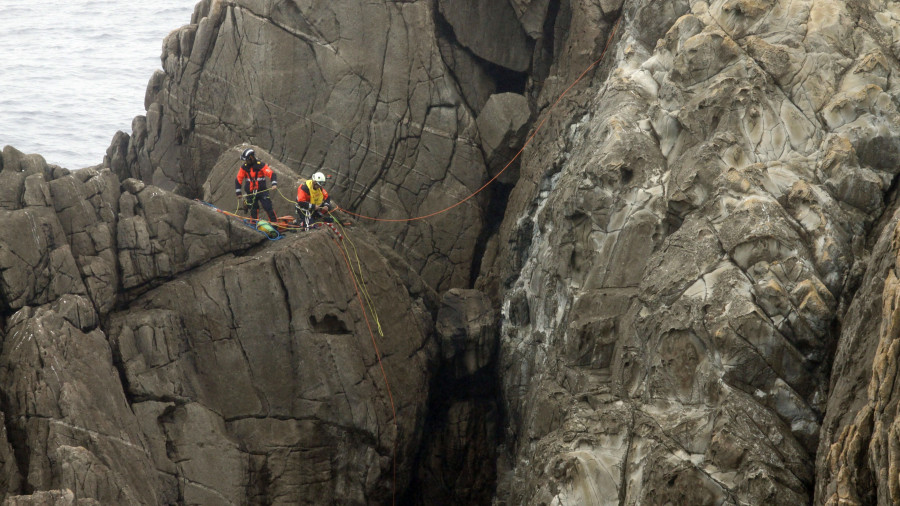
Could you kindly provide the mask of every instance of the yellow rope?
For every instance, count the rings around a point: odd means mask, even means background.
[[[359,286],[361,286],[363,294],[375,321],[380,336],[384,337],[382,327],[376,309],[375,311],[374,303],[370,294],[363,276],[363,271],[358,251],[354,243],[350,238],[345,227],[340,222],[340,220],[335,220],[341,230],[343,236],[351,246],[353,249],[358,271]],[[354,272],[354,276],[356,276],[357,272]]]

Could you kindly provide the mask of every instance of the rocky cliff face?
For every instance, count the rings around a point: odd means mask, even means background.
[[[164,42],[163,69],[151,79],[146,97],[147,116],[135,119],[132,136],[119,135],[110,151],[110,163],[118,174],[137,178],[184,195],[196,196],[222,151],[245,141],[260,146],[308,177],[318,169],[333,175],[341,206],[362,214],[388,220],[427,215],[453,204],[476,190],[486,178],[472,109],[442,60],[432,2],[277,2],[204,0],[197,5],[192,24],[172,33]],[[465,285],[484,217],[479,201],[475,200],[426,222],[379,222],[375,232],[391,241],[431,284],[444,288]],[[473,78],[472,86],[480,92],[470,100],[483,101],[491,86]]]
[[[828,402],[831,353],[844,322],[871,328],[872,322],[842,319],[855,294],[867,254],[865,235],[883,210],[883,197],[898,170],[897,59],[891,5],[882,3],[717,1],[713,2],[624,2],[614,62],[605,67],[606,79],[573,96],[566,106],[579,114],[558,120],[559,129],[537,139],[525,160],[501,232],[494,278],[503,297],[504,324],[501,352],[501,376],[510,414],[507,439],[512,444],[497,496],[506,504],[575,503],[691,503],[800,504],[810,502],[817,477],[816,459],[822,418],[828,407],[859,401]],[[851,497],[840,487],[851,481],[863,489],[880,471],[888,483],[888,470],[848,471],[864,459],[851,440],[872,427],[871,410],[858,415],[866,422],[843,430],[846,451],[832,450],[829,457],[840,495]],[[869,349],[842,348],[835,371],[866,369],[843,360],[873,356],[871,336]],[[873,437],[873,449],[887,465],[888,428],[881,439]],[[883,271],[866,278],[880,297]],[[854,419],[840,411],[828,417]],[[820,500],[838,500],[828,492]]]
[[[6,147],[0,160],[0,281],[3,315],[0,361],[0,487],[10,504],[269,504],[273,503],[428,504],[891,504],[900,500],[896,468],[896,267],[899,245],[894,184],[900,165],[899,12],[892,2],[786,1],[460,0],[289,2],[203,0],[190,23],[163,42],[163,68],[147,86],[147,115],[135,119],[132,135],[116,134],[103,170],[67,171]],[[272,242],[239,222],[185,197],[200,196],[228,211],[234,202],[231,183],[243,142],[254,146],[280,175],[276,211],[289,214],[297,183],[317,169],[333,175],[330,191],[343,208],[389,221],[360,219],[343,244],[323,229]]]
[[[348,233],[342,243],[325,230],[294,234],[277,242],[211,208],[132,179],[121,182],[107,170],[67,171],[6,147],[2,157],[4,239],[0,243],[0,283],[4,316],[0,370],[3,427],[0,448],[2,494],[13,504],[227,504],[289,502],[384,503],[407,488],[418,449],[437,349],[431,336],[435,298],[412,272],[396,272],[393,261],[374,248],[375,239],[362,231]]]

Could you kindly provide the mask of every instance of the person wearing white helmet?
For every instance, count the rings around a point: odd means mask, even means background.
[[[246,148],[241,155],[243,162],[239,169],[235,181],[235,190],[237,198],[249,208],[251,219],[257,219],[260,204],[263,208],[273,223],[277,220],[266,186],[266,178],[271,179],[272,189],[277,188],[277,178],[275,172],[266,164],[256,159],[255,151],[251,148]]]
[[[324,186],[326,178],[322,172],[317,172],[313,174],[311,179],[300,184],[298,188],[296,208],[300,219],[307,227],[316,221],[333,222],[333,218],[329,215],[336,207]]]

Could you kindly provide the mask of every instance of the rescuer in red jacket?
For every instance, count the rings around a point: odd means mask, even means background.
[[[266,212],[269,218],[273,223],[277,220],[266,186],[266,178],[270,178],[273,190],[277,188],[277,178],[275,172],[267,165],[256,159],[255,151],[250,148],[246,148],[241,155],[241,160],[245,161],[239,168],[235,181],[235,189],[238,200],[246,204],[250,211],[250,217],[257,220],[260,204]],[[243,198],[241,194],[243,189]]]
[[[337,207],[332,203],[328,193],[323,186],[325,182],[325,176],[320,172],[316,172],[311,179],[300,184],[298,188],[296,208],[300,219],[307,227],[317,221],[321,221],[332,223],[333,219],[329,214]]]

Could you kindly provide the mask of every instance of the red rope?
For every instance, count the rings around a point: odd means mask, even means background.
[[[354,213],[345,209],[337,207],[342,211],[357,218],[385,222],[408,222],[427,219],[451,210],[461,205],[474,197],[490,185],[504,173],[519,157],[541,129],[547,120],[550,114],[572,88],[578,84],[588,72],[602,61],[615,35],[622,17],[619,17],[616,22],[603,50],[599,58],[589,65],[569,87],[565,90],[562,93],[548,110],[541,121],[522,147],[509,162],[505,165],[503,169],[481,187],[469,196],[454,204],[446,208],[429,214],[411,218],[395,219],[386,219],[373,217]]]
[[[393,463],[393,483],[392,488],[393,500],[392,504],[396,504],[396,486],[397,464],[396,460],[397,446],[399,443],[399,430],[395,405],[391,390],[383,363],[381,354],[376,341],[360,292],[349,258],[337,240],[332,237],[332,241],[336,244],[349,270],[356,294],[367,325],[383,376],[389,397],[393,415],[393,420],[395,428],[394,449],[392,457]]]

